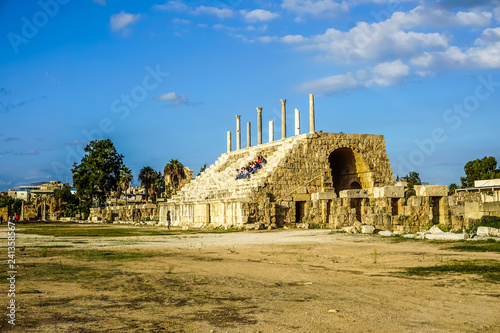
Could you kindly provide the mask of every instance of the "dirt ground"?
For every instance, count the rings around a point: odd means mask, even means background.
[[[499,253],[463,252],[447,250],[450,244],[421,241],[405,241],[369,235],[334,234],[327,230],[281,230],[212,234],[189,234],[103,238],[99,237],[60,237],[18,234],[16,255],[18,272],[16,279],[16,327],[11,327],[4,315],[0,323],[0,331],[25,332],[385,332],[500,332],[500,284],[482,279],[479,275],[441,274],[421,277],[405,274],[406,267],[438,265],[455,260],[484,259],[500,260]],[[8,285],[3,282],[0,303],[5,312]],[[0,235],[5,245],[6,235],[3,228]],[[7,258],[6,247],[2,246],[2,257]]]

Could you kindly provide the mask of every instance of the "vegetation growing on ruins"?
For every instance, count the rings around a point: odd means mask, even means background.
[[[500,217],[490,217],[488,218],[475,220],[473,224],[471,226],[467,231],[468,233],[473,234],[477,233],[477,229],[482,226],[484,227],[488,227],[500,229]]]
[[[402,181],[406,181],[407,183],[407,188],[405,192],[404,201],[404,205],[406,205],[409,197],[417,195],[414,189],[415,184],[416,185],[421,185],[421,181],[418,173],[414,171],[411,171],[405,176],[401,178]]]

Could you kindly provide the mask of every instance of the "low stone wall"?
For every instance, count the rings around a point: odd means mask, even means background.
[[[95,221],[112,222],[120,220],[125,221],[132,221],[133,218],[132,215],[135,210],[135,221],[151,220],[158,221],[160,216],[158,214],[159,210],[157,204],[134,204],[136,205],[116,206],[110,206],[102,208],[91,208],[89,218],[90,221]]]

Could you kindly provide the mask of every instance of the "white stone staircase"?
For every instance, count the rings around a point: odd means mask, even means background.
[[[266,183],[268,177],[274,173],[280,163],[284,163],[288,154],[305,138],[305,134],[281,140],[223,154],[217,161],[192,181],[183,187],[178,193],[168,200],[170,202],[191,202],[202,201],[206,199],[216,199],[221,200],[246,198],[250,199],[253,191]],[[235,179],[237,169],[247,165],[250,161],[255,161],[259,155],[265,156],[267,163],[262,166],[257,172],[251,175],[250,179]]]

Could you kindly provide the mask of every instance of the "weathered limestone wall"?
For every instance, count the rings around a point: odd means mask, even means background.
[[[102,208],[91,208],[90,211],[89,220],[94,221],[101,221],[112,222],[120,220],[125,221],[132,221],[132,214],[135,210],[135,221],[146,220],[146,219],[159,221],[158,210],[158,206],[155,204],[148,203],[150,204],[140,204],[120,206],[110,206]]]

